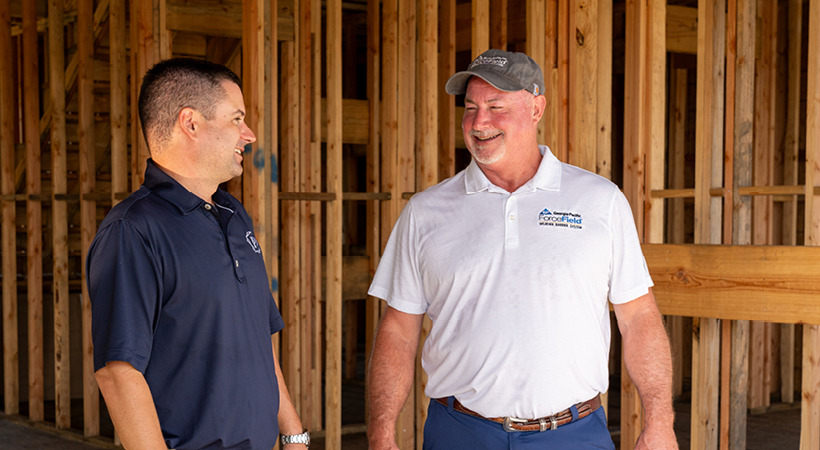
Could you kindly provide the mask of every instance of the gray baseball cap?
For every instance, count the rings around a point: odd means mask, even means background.
[[[448,94],[455,95],[465,94],[470,76],[477,76],[500,90],[510,92],[525,90],[535,95],[544,95],[544,78],[540,67],[535,61],[524,53],[516,52],[510,52],[494,49],[489,49],[474,59],[465,71],[458,72],[451,76],[445,85],[445,90]]]

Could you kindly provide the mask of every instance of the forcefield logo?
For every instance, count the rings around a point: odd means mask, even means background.
[[[583,217],[579,214],[568,212],[551,212],[547,207],[539,213],[539,225],[544,226],[560,227],[574,229],[583,229]]]

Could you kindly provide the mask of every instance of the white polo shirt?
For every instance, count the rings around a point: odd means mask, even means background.
[[[652,285],[639,242],[629,205],[617,186],[602,177],[558,161],[546,146],[540,146],[543,158],[535,177],[512,194],[490,183],[473,160],[465,170],[411,198],[394,227],[368,294],[386,300],[391,307],[409,314],[429,314],[433,327],[423,347],[422,364],[429,379],[424,393],[431,398],[454,396],[465,406],[487,417],[513,416],[532,419],[550,415],[607,390],[610,326],[607,300],[622,304],[646,294]]]

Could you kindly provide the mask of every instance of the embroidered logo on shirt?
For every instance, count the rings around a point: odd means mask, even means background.
[[[581,229],[583,226],[583,220],[582,215],[570,212],[551,212],[547,207],[539,213],[539,225],[544,226],[563,227],[573,229]]]
[[[259,244],[254,235],[252,231],[247,231],[245,236],[246,240],[251,247],[255,253],[261,253],[261,250]]]

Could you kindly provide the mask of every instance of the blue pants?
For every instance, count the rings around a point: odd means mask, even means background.
[[[544,449],[601,449],[614,450],[615,448],[606,424],[606,419],[603,408],[598,408],[595,412],[584,418],[559,427],[555,430],[522,432],[506,432],[500,424],[456,411],[452,407],[452,399],[449,408],[434,400],[430,401],[427,418],[424,429],[423,450],[498,450],[502,449],[517,450]],[[578,416],[574,406],[572,406],[573,415]]]

